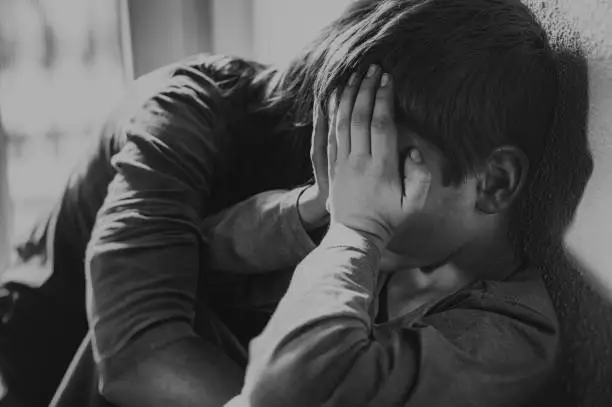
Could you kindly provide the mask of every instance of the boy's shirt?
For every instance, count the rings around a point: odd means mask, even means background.
[[[540,274],[532,269],[520,270],[505,281],[478,281],[450,296],[383,323],[375,324],[378,286],[378,251],[356,232],[344,228],[331,230],[317,249],[311,252],[297,268],[286,293],[262,334],[251,343],[247,373],[242,393],[227,406],[415,406],[518,406],[526,404],[552,376],[558,347],[558,327],[555,313]]]
[[[552,377],[558,348],[558,325],[554,309],[539,271],[522,267],[504,281],[476,281],[448,296],[381,323],[375,323],[378,307],[378,297],[385,279],[379,277],[379,252],[354,231],[333,229],[316,248],[302,227],[297,210],[297,200],[301,189],[288,193],[279,191],[262,193],[205,221],[210,243],[209,260],[220,270],[242,270],[249,273],[280,265],[279,259],[287,265],[306,256],[294,272],[255,274],[243,291],[236,291],[236,284],[216,294],[238,307],[275,309],[277,299],[283,297],[263,332],[251,342],[245,386],[241,395],[227,406],[397,406],[522,406]],[[253,232],[258,230],[267,244],[263,249]]]

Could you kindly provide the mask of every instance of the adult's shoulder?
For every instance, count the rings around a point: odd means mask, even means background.
[[[218,54],[200,53],[157,69],[140,77],[135,81],[130,93],[136,98],[153,94],[166,86],[178,83],[187,84],[195,89],[210,90],[214,89],[226,95],[235,93],[236,88],[248,88],[255,86],[253,83],[258,74],[271,67],[257,62],[239,57]]]
[[[220,86],[223,86],[225,81],[240,78],[251,79],[259,73],[264,70],[271,67],[271,66],[247,59],[239,57],[219,54],[203,53],[191,56],[172,65],[171,73],[179,73],[186,69],[195,69],[201,71]]]
[[[202,53],[181,60],[156,69],[137,78],[128,85],[122,99],[103,120],[98,137],[109,153],[118,151],[125,142],[125,127],[140,121],[149,121],[158,119],[160,115],[151,112],[151,100],[161,98],[165,100],[164,109],[170,111],[186,106],[203,107],[205,112],[213,111],[217,115],[224,114],[228,117],[235,113],[236,106],[244,105],[240,99],[247,98],[250,92],[255,92],[253,81],[258,74],[268,67],[262,64],[237,57],[214,54]]]

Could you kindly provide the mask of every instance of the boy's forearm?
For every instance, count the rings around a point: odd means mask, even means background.
[[[336,225],[331,227],[321,244],[300,263],[293,276],[288,292],[282,300],[262,336],[272,340],[278,335],[297,329],[301,326],[308,325],[314,320],[342,318],[354,318],[363,322],[365,328],[369,328],[371,321],[370,311],[375,294],[381,250],[374,241],[367,236],[340,225]],[[301,307],[302,303],[309,306]]]
[[[354,381],[346,375],[358,359],[368,353],[372,323],[371,312],[376,286],[380,249],[365,236],[342,227],[333,226],[317,249],[310,254],[297,268],[289,289],[263,333],[251,343],[251,357],[242,396],[247,405],[281,405],[283,400],[289,404],[301,401],[297,405],[317,404],[334,392],[342,393],[352,386]],[[291,389],[284,393],[274,391],[274,382],[283,379],[282,388],[287,388],[285,381],[291,382]],[[336,386],[344,387],[337,391]]]
[[[314,219],[310,217],[312,204],[311,199],[300,199],[306,187],[288,191],[284,190],[267,191],[254,196],[204,220],[200,226],[208,243],[206,250],[206,260],[209,267],[216,270],[240,273],[257,273],[295,267],[302,259],[316,247],[308,233],[310,228],[315,228]],[[303,208],[308,219],[303,222],[298,206],[299,198]]]

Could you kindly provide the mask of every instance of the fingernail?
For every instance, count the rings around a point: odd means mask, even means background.
[[[367,72],[366,77],[371,77],[375,74],[377,70],[377,66],[375,65],[370,65]]]
[[[357,73],[353,73],[350,77],[348,83],[350,85],[354,85],[356,82],[357,77]]]
[[[390,82],[391,78],[389,74],[388,73],[384,73],[381,78],[380,86],[382,87],[386,87]]]
[[[416,148],[412,148],[410,152],[410,157],[413,162],[417,163],[417,164],[422,162],[422,158],[421,154]]]

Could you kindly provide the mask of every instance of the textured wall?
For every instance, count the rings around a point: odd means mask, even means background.
[[[593,155],[593,171],[569,231],[564,239],[557,241],[553,238],[546,251],[547,282],[561,321],[563,353],[560,382],[551,394],[555,400],[541,405],[574,406],[612,406],[612,219],[612,89],[612,3],[607,0],[534,0],[535,8],[541,12],[540,4],[547,3],[548,11],[543,12],[544,20],[555,33],[557,45],[568,50],[564,73],[565,99],[557,125],[554,157],[561,165],[551,164],[553,174],[544,179],[554,186],[540,201],[551,206],[551,235],[559,231],[572,213],[571,206],[578,202],[580,194],[588,175],[590,162],[583,152],[587,138]],[[576,30],[582,39],[588,62],[588,127],[583,127],[583,100],[587,90],[580,85],[583,81],[580,58],[573,55],[574,39],[572,29]],[[563,16],[569,25],[559,24],[555,11]]]
[[[595,162],[595,171],[585,192],[584,198],[579,208],[574,226],[568,236],[568,243],[594,272],[603,294],[612,300],[612,251],[610,247],[612,240],[612,143],[612,3],[608,0],[559,0],[559,7],[571,20],[581,33],[586,42],[589,56],[590,80],[590,100],[589,137]]]

